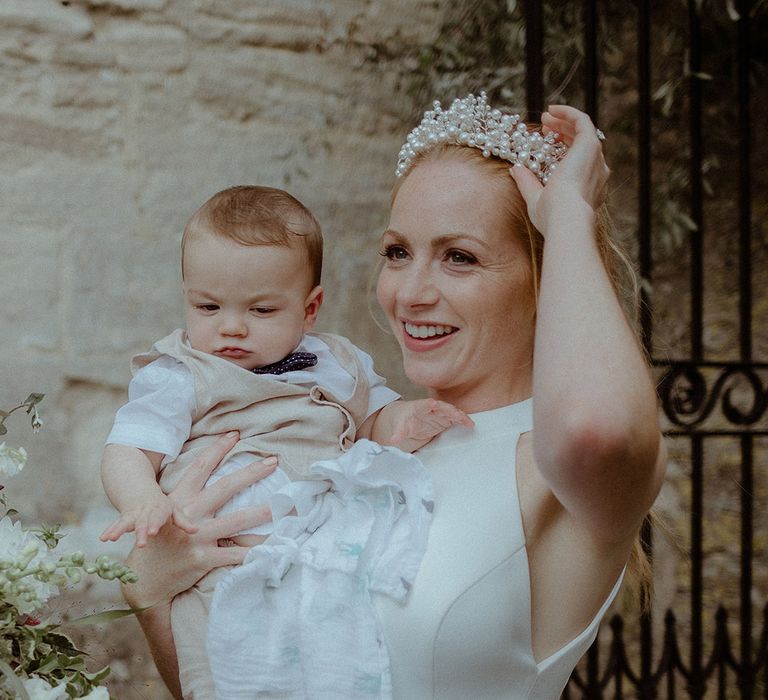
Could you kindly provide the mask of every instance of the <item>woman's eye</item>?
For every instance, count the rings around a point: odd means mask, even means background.
[[[466,265],[467,264],[473,264],[477,263],[477,258],[469,253],[459,250],[451,250],[447,252],[446,256],[449,261],[454,264]]]
[[[380,254],[381,255],[389,260],[403,260],[407,258],[408,254],[406,250],[402,245],[387,245]]]

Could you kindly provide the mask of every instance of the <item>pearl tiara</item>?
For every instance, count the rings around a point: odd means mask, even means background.
[[[481,92],[478,98],[471,94],[462,99],[455,99],[448,110],[443,110],[439,101],[434,101],[432,109],[425,112],[420,124],[411,131],[400,151],[395,175],[399,178],[405,175],[413,165],[417,156],[444,144],[473,147],[481,150],[485,157],[495,156],[513,164],[528,167],[544,185],[568,149],[554,131],[544,135],[536,131],[529,132],[527,126],[517,114],[504,114],[488,105],[486,92]]]

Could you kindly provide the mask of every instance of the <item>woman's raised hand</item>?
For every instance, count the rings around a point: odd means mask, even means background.
[[[219,541],[227,539],[244,529],[254,527],[269,520],[270,514],[266,508],[250,508],[215,518],[216,511],[233,496],[245,487],[271,474],[277,465],[277,459],[273,457],[255,463],[221,479],[209,487],[204,488],[207,479],[238,440],[238,433],[230,433],[219,438],[194,461],[176,487],[169,495],[176,505],[197,528],[196,533],[189,533],[170,523],[165,525],[143,548],[134,547],[126,563],[138,574],[138,583],[123,585],[123,593],[126,600],[135,609],[170,601],[177,594],[188,589],[213,568],[241,563],[250,548],[240,546],[219,546]]]
[[[563,105],[554,105],[541,115],[544,133],[557,132],[568,147],[568,151],[544,187],[532,172],[523,166],[512,166],[510,173],[526,203],[530,219],[536,228],[546,237],[550,215],[559,207],[572,207],[585,204],[594,211],[605,202],[607,191],[607,181],[610,172],[603,157],[602,146],[595,127],[588,115],[572,107]]]

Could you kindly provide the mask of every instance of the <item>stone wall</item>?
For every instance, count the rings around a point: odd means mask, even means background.
[[[403,46],[428,39],[438,23],[436,3],[425,0],[218,0],[4,0],[0,5],[0,208],[0,329],[0,408],[9,408],[32,392],[43,392],[44,429],[34,437],[22,417],[9,418],[8,443],[25,445],[30,453],[28,468],[8,486],[10,500],[28,519],[62,523],[73,528],[65,546],[94,550],[96,533],[111,516],[97,476],[101,450],[115,410],[125,400],[129,357],[182,323],[178,247],[185,219],[212,193],[232,184],[263,183],[286,188],[305,202],[321,221],[326,236],[325,301],[318,328],[346,334],[377,357],[377,367],[396,387],[405,388],[393,342],[376,327],[368,311],[368,285],[376,258],[378,234],[386,222],[388,192],[404,126],[394,71],[372,59],[387,42]],[[139,643],[131,642],[128,651],[113,644],[107,653],[118,675],[143,688],[147,672]],[[89,605],[116,598],[116,586],[97,586],[84,597]],[[126,639],[137,636],[135,626],[119,635]]]

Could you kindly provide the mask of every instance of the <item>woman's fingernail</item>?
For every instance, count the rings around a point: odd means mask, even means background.
[[[229,438],[235,437],[238,435],[238,431],[231,431],[227,433],[226,432],[226,437]]]
[[[276,456],[271,456],[262,460],[262,463],[267,466],[270,466],[274,464],[277,464],[278,460]]]

